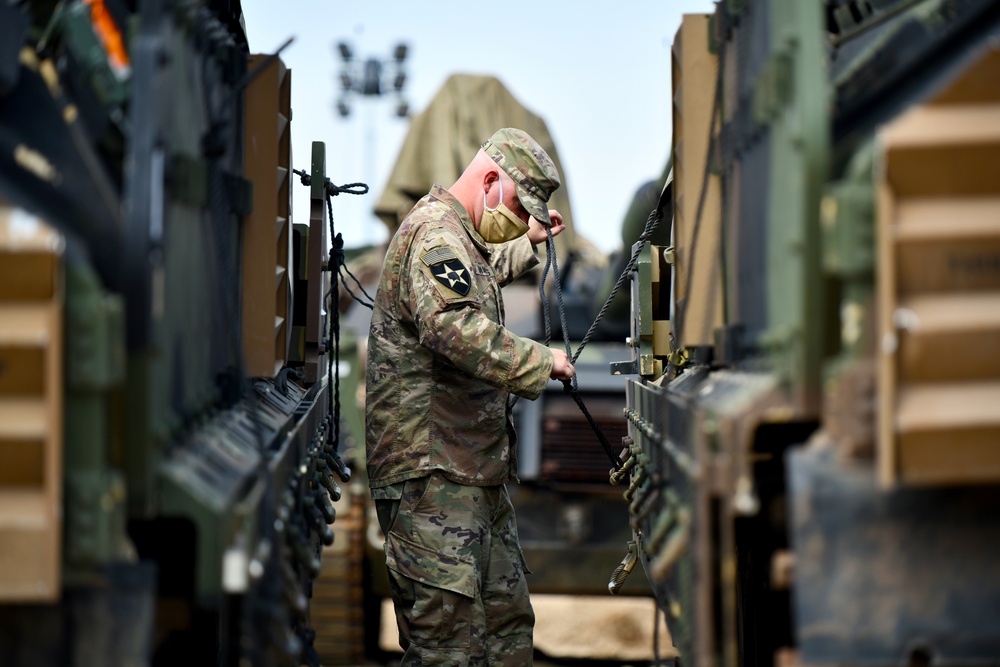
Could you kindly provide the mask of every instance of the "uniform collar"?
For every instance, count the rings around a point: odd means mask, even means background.
[[[435,183],[428,194],[449,205],[456,213],[459,217],[465,229],[473,243],[485,257],[489,257],[492,250],[489,244],[487,243],[476,229],[471,217],[459,200],[446,189],[439,184]]]

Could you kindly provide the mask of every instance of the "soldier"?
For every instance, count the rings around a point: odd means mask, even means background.
[[[483,665],[521,667],[532,664],[534,615],[530,604],[513,510],[504,484],[517,474],[516,443],[508,394],[536,399],[550,379],[570,379],[576,371],[565,353],[515,335],[504,327],[504,311],[500,288],[539,262],[535,245],[546,240],[546,225],[556,235],[564,229],[561,215],[545,205],[560,182],[556,167],[541,147],[525,132],[507,127],[490,137],[450,190],[435,184],[408,214],[390,242],[376,296],[368,343],[366,418],[367,464],[371,492],[386,540],[385,553],[404,657],[401,665]]]

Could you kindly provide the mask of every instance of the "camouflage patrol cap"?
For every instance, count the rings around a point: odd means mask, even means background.
[[[522,130],[511,128],[505,128],[497,131],[490,139],[483,143],[482,148],[515,182],[518,198],[524,208],[537,220],[546,225],[551,225],[548,213],[547,203],[551,195],[560,185],[560,177],[552,160],[535,140]]]

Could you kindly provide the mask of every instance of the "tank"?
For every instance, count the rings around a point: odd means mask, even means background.
[[[635,240],[631,279],[630,355],[610,370],[627,375],[624,481],[636,551],[684,665],[969,665],[995,662],[1000,650],[1000,558],[998,554],[1000,483],[1000,236],[997,180],[990,166],[1000,155],[1000,50],[1000,2],[749,0],[717,3],[713,15],[685,15],[672,44],[673,129],[671,171],[649,218],[670,230],[668,243]]]
[[[321,650],[346,655],[361,643],[346,637],[315,641],[317,625],[336,623],[311,605],[314,586],[334,586],[343,601],[361,600],[329,564],[343,562],[352,553],[333,507],[351,473],[340,452],[339,385],[333,372],[340,348],[336,312],[325,304],[337,266],[323,143],[314,143],[297,180],[290,150],[290,73],[278,55],[249,53],[239,1],[90,0],[55,3],[30,1],[0,4],[0,665],[319,665]],[[300,219],[292,216],[290,190],[304,180],[310,183],[313,209]],[[339,502],[342,520],[353,521],[352,509]]]

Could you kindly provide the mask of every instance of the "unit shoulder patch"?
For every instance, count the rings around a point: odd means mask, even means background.
[[[431,270],[432,274],[437,281],[462,296],[466,296],[469,292],[471,287],[471,281],[468,269],[457,258],[440,262],[431,266]]]
[[[452,249],[447,246],[440,246],[425,252],[420,258],[423,263],[429,267],[432,275],[443,286],[462,296],[466,296],[469,292],[472,284],[470,272]]]

